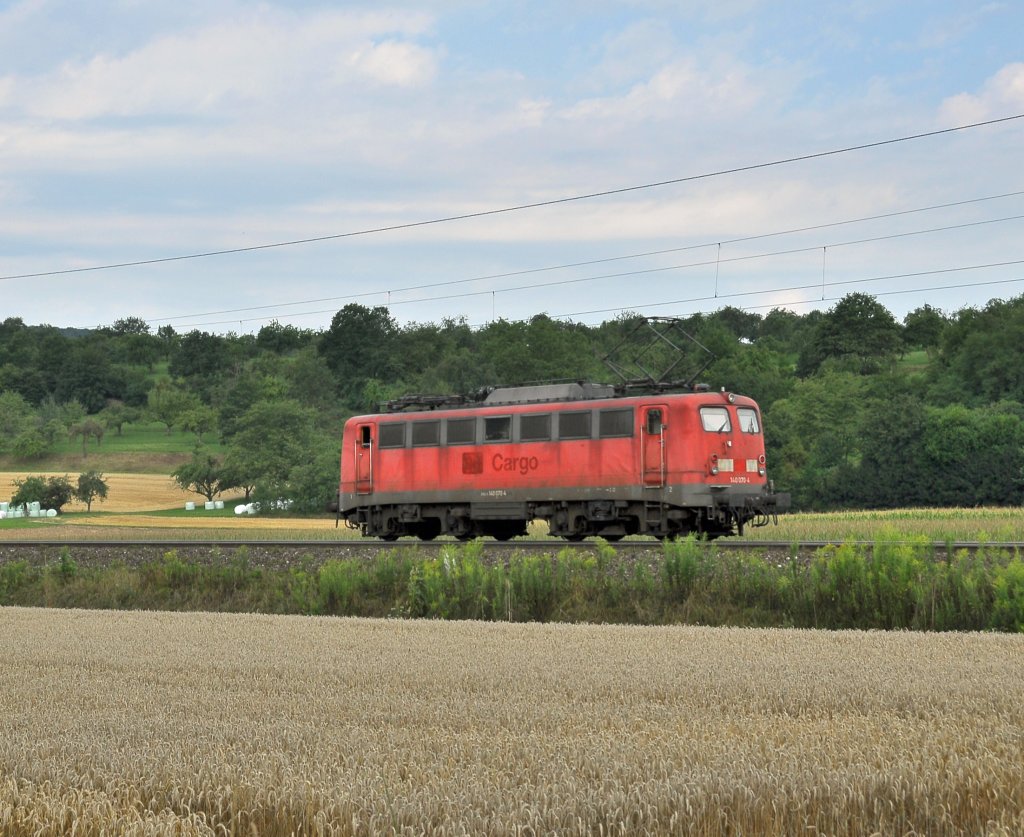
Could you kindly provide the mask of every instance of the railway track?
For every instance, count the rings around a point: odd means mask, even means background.
[[[306,560],[321,563],[332,558],[368,557],[394,549],[412,549],[425,556],[435,556],[443,549],[465,545],[451,540],[420,541],[415,539],[388,541],[368,539],[322,540],[151,539],[129,540],[0,540],[0,563],[28,559],[43,561],[54,560],[60,550],[68,549],[77,561],[99,564],[120,561],[130,564],[139,564],[158,559],[172,549],[184,558],[206,561],[231,558],[242,548],[254,564],[289,565]],[[820,549],[838,543],[827,541],[762,541],[724,539],[712,542],[711,548],[724,552],[760,553],[770,560],[808,560]],[[481,541],[484,556],[491,560],[503,560],[517,553],[555,553],[565,550],[592,552],[604,543],[596,539],[572,544],[559,539],[523,539],[504,542],[489,540]],[[935,557],[944,558],[950,550],[974,552],[981,548],[1020,552],[1024,551],[1024,542],[943,542],[932,542],[930,548]],[[654,539],[622,540],[610,545],[625,561],[643,556],[654,561],[665,547]],[[847,542],[869,549],[874,545],[871,541]]]

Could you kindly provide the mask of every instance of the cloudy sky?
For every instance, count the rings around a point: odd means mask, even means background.
[[[593,324],[629,311],[668,317],[733,305],[764,313],[778,305],[803,313],[857,291],[873,294],[898,317],[926,303],[950,311],[1023,294],[1024,119],[776,165],[763,164],[1024,114],[1024,5],[1017,0],[991,2],[682,0],[496,2],[437,0],[409,4],[126,0],[0,2],[0,318],[21,317],[27,324],[92,327],[131,315],[179,330],[254,332],[270,320],[320,330],[346,302],[388,306],[398,321],[523,319],[539,313]]]

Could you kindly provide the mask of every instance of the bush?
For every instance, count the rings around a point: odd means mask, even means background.
[[[17,489],[11,500],[11,504],[15,506],[23,505],[33,502],[39,502],[41,507],[47,509],[53,509],[60,513],[64,505],[70,502],[74,494],[74,489],[67,476],[59,477],[30,476],[15,482]]]

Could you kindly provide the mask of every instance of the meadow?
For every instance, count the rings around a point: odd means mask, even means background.
[[[998,634],[935,634],[547,625],[202,614],[126,613],[5,608],[0,611],[0,832],[11,837],[114,834],[239,835],[520,834],[1021,834],[1024,829],[1024,637]]]

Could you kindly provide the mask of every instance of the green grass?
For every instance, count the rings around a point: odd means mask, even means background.
[[[924,373],[929,368],[931,361],[926,350],[917,350],[908,352],[899,359],[897,366],[901,371],[909,375],[919,375]]]
[[[169,434],[161,423],[151,422],[124,425],[121,436],[112,430],[108,431],[99,445],[90,438],[83,457],[81,439],[59,438],[52,449],[40,459],[18,460],[8,455],[0,455],[0,470],[15,471],[77,471],[92,470],[135,473],[169,473],[180,464],[188,460],[197,442],[195,435],[172,430]],[[220,454],[223,450],[216,433],[206,433],[203,438],[203,446]]]
[[[746,531],[744,539],[799,542],[814,541],[873,541],[883,537],[924,537],[932,541],[976,541],[999,542],[1024,541],[1024,516],[1017,507],[982,507],[976,508],[903,509],[788,514],[780,517],[778,526],[771,525]]]

